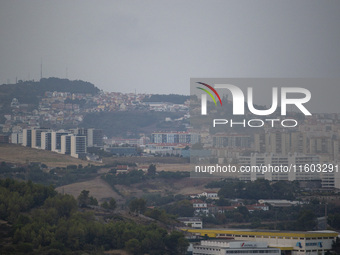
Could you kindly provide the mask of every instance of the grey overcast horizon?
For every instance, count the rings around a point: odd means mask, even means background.
[[[43,67],[43,77],[55,77],[84,80],[91,82],[104,91],[174,94],[190,94],[190,78],[256,77],[323,77],[338,78],[340,73],[340,1],[288,0],[281,1],[265,0],[187,1],[183,0],[163,1],[156,0],[136,1],[129,0],[117,1],[60,0],[56,1],[34,0],[0,0],[0,84],[13,83],[17,80],[39,80],[41,62]],[[335,98],[334,92],[335,88],[329,91],[329,98]]]

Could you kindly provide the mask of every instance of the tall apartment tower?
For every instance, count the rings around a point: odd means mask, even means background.
[[[11,143],[16,144],[21,144],[22,146],[23,142],[23,133],[21,132],[15,132],[11,134]]]
[[[280,132],[260,133],[254,134],[254,148],[256,152],[261,153],[272,153],[284,155],[288,155],[288,153],[300,153],[304,154],[308,153],[308,141],[307,136],[305,133],[298,131],[294,132],[288,132],[286,133]]]
[[[102,130],[98,129],[90,128],[91,129],[87,129],[87,147],[102,147],[103,145],[103,134]]]
[[[51,150],[57,152],[61,152],[61,138],[63,135],[67,135],[70,133],[64,130],[60,130],[58,131],[53,131],[51,135]]]
[[[23,141],[22,145],[26,147],[32,147],[32,130],[30,129],[23,129]]]
[[[41,146],[40,148],[44,150],[48,150],[51,151],[52,147],[52,132],[50,131],[48,132],[41,132]]]
[[[87,150],[86,151],[87,145],[86,140],[87,140],[86,136],[78,136],[75,135],[71,136],[71,148],[70,155],[73,157],[79,158],[80,157],[85,154],[86,154]]]
[[[61,151],[59,151],[63,154],[70,155],[71,153],[71,137],[74,135],[70,134],[67,134],[69,135],[62,135],[61,138]]]
[[[85,136],[87,137],[88,131],[88,129],[84,128],[74,128],[76,129],[72,129],[70,130],[72,134],[76,135]]]
[[[31,132],[31,147],[34,148],[40,149],[41,147],[41,133],[44,132],[49,131],[49,129],[45,128],[39,128],[35,129],[32,129]]]

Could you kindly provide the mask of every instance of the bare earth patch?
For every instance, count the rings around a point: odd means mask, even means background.
[[[47,165],[49,167],[65,167],[68,165],[80,165],[78,164],[86,165],[90,163],[94,165],[96,164],[88,161],[77,159],[67,155],[59,154],[55,152],[48,151],[30,148],[19,145],[11,144],[0,144],[0,161],[4,161],[6,162],[20,164],[24,164],[32,162],[40,162]]]
[[[72,195],[76,198],[78,197],[82,190],[86,190],[90,191],[90,196],[91,196],[95,197],[98,201],[100,203],[111,197],[115,199],[118,202],[122,200],[122,197],[114,191],[112,189],[104,180],[102,180],[100,176],[99,176],[95,178],[95,179],[83,182],[75,183],[58,187],[56,190],[61,193],[64,193]]]
[[[163,171],[161,170],[173,172],[182,171],[188,172],[191,171],[191,165],[189,163],[181,164],[159,164],[159,162],[156,166],[157,171]]]

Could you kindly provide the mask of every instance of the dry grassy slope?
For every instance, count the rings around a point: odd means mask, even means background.
[[[205,185],[215,179],[213,178],[185,178],[177,180],[173,179],[152,179],[144,182],[131,185],[115,185],[115,186],[123,196],[123,197],[116,193],[105,181],[101,179],[100,175],[110,170],[102,168],[97,177],[91,180],[66,185],[57,188],[58,192],[70,194],[77,198],[82,190],[89,190],[91,196],[95,197],[100,203],[111,197],[115,198],[119,204],[125,204],[125,198],[132,197],[141,197],[147,193],[160,193],[164,196],[170,194],[175,194],[173,195],[181,194],[185,195],[199,193],[206,190]],[[213,190],[217,192],[217,189]]]
[[[56,188],[57,191],[64,194],[64,193],[72,195],[76,198],[79,196],[82,190],[86,190],[90,191],[90,196],[96,197],[95,198],[99,201],[97,202],[101,203],[112,197],[120,204],[125,202],[124,198],[123,198],[118,194],[114,191],[112,189],[109,184],[107,184],[104,180],[103,181],[99,175],[95,178],[84,182],[80,182],[66,185]]]
[[[81,188],[89,190],[92,196],[96,197],[98,201],[102,201],[110,196],[120,200],[119,203],[124,203],[125,198],[134,197],[143,197],[143,195],[153,193],[159,193],[163,196],[171,194],[175,195],[180,194],[184,195],[200,193],[205,190],[210,190],[204,187],[206,184],[212,181],[212,179],[202,178],[184,178],[179,180],[173,179],[156,179],[148,180],[144,182],[130,185],[114,185],[124,197],[122,197],[117,194],[110,188],[106,185],[99,185],[99,181],[104,182],[101,180],[82,182],[81,185],[77,184],[72,184],[58,188],[58,191],[64,190],[64,192],[74,195],[79,195]],[[215,190],[210,191],[217,191],[217,189],[213,189]]]
[[[71,157],[71,156],[64,155],[49,151],[42,150],[25,147],[19,145],[9,144],[0,144],[0,162],[4,161],[7,162],[23,164],[27,162],[27,161],[32,162],[40,162],[45,164],[50,167],[65,167],[68,165],[77,165],[79,164],[86,165],[90,162]]]

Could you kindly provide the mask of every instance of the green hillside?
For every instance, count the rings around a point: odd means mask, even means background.
[[[91,83],[79,80],[72,81],[67,79],[53,78],[44,78],[39,81],[20,81],[15,84],[6,84],[0,85],[0,114],[2,118],[2,115],[11,112],[10,105],[13,98],[17,98],[21,104],[28,104],[32,106],[37,106],[39,102],[39,98],[43,96],[45,92],[50,91],[66,92],[75,93],[96,94],[100,90]]]

